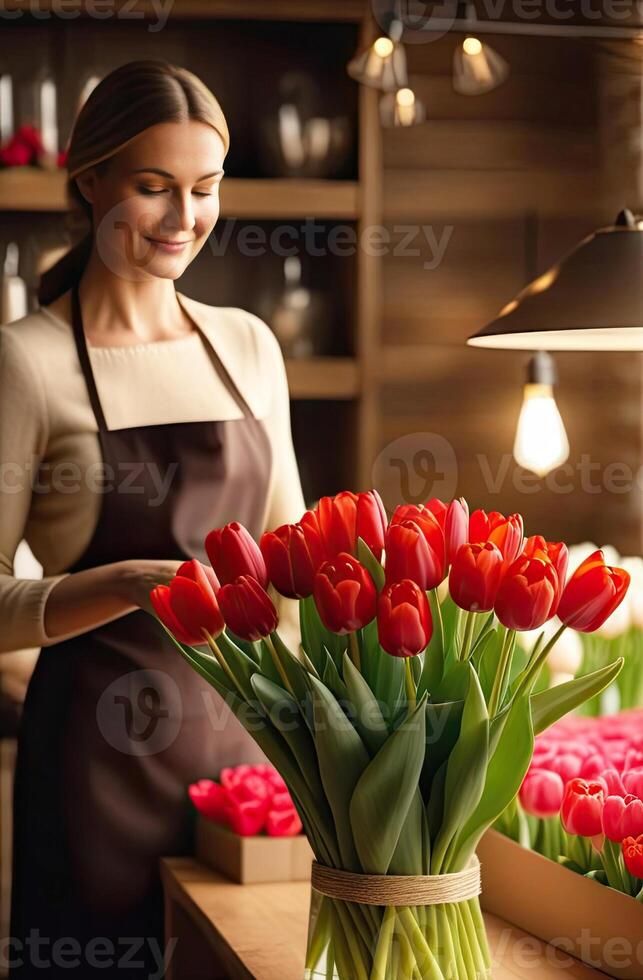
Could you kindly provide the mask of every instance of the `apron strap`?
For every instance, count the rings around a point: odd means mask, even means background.
[[[79,297],[78,283],[74,283],[71,294],[71,307],[72,323],[75,341],[82,372],[85,380],[92,409],[94,413],[99,431],[106,432],[107,427],[96,385],[87,347],[86,337],[84,332]]]
[[[192,320],[199,332],[213,363],[214,367],[228,392],[235,401],[241,410],[245,418],[255,418],[252,410],[233,379],[228,370],[221,360],[205,330],[194,320]]]

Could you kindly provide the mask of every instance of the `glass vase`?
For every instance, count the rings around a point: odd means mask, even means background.
[[[491,964],[484,925],[478,897],[455,903],[412,907],[371,905],[343,901],[323,895],[313,887],[311,891],[308,937],[304,978],[308,980],[437,980],[480,980],[491,976]]]

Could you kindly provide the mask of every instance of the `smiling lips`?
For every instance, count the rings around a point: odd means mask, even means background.
[[[172,254],[178,253],[194,240],[176,241],[169,241],[145,236],[146,240],[162,251]]]

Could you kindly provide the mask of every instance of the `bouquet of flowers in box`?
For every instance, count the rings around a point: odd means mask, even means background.
[[[607,566],[598,550],[567,579],[568,549],[539,535],[525,538],[521,516],[469,511],[466,500],[397,506],[389,521],[377,492],[344,493],[322,499],[297,522],[265,533],[258,545],[238,522],[210,531],[204,543],[212,567],[188,560],[169,584],[152,591],[154,609],[184,658],[221,694],[284,778],[314,853],[306,976],[347,980],[488,977],[490,961],[479,903],[480,873],[475,851],[479,839],[517,795],[532,758],[534,736],[613,681],[622,660],[552,689],[534,691],[551,646],[565,629],[594,631],[622,601],[630,578],[624,570]],[[270,584],[281,594],[299,601],[302,649],[289,650],[279,635],[277,613],[268,591]],[[516,646],[517,632],[541,627],[556,614],[562,624],[549,642],[539,642],[529,657]]]
[[[643,708],[595,719],[571,716],[558,722],[536,740],[533,757],[517,798],[497,823],[497,828],[523,844],[551,859],[643,902]]]
[[[226,767],[221,770],[218,781],[203,778],[188,787],[189,796],[197,811],[206,819],[227,827],[240,836],[250,836],[262,833],[275,837],[292,836],[301,833],[302,825],[283,778],[273,767],[267,764],[244,764],[234,767]]]

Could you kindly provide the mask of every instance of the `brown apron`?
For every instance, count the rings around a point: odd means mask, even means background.
[[[260,750],[214,691],[186,663],[153,617],[140,609],[79,636],[42,649],[27,691],[19,737],[14,793],[11,977],[43,977],[43,969],[53,976],[158,977],[164,942],[159,857],[191,853],[194,817],[186,791],[190,781],[215,776],[223,765],[264,760]],[[270,441],[261,420],[256,419],[202,329],[198,329],[219,375],[243,412],[243,419],[163,424],[108,431],[91,369],[76,288],[72,296],[74,339],[95,417],[104,467],[100,516],[91,541],[70,572],[127,559],[207,559],[202,545],[208,529],[240,519],[256,539],[261,532],[272,459]],[[42,945],[27,942],[34,929]],[[176,384],[189,384],[191,379],[177,377]]]

